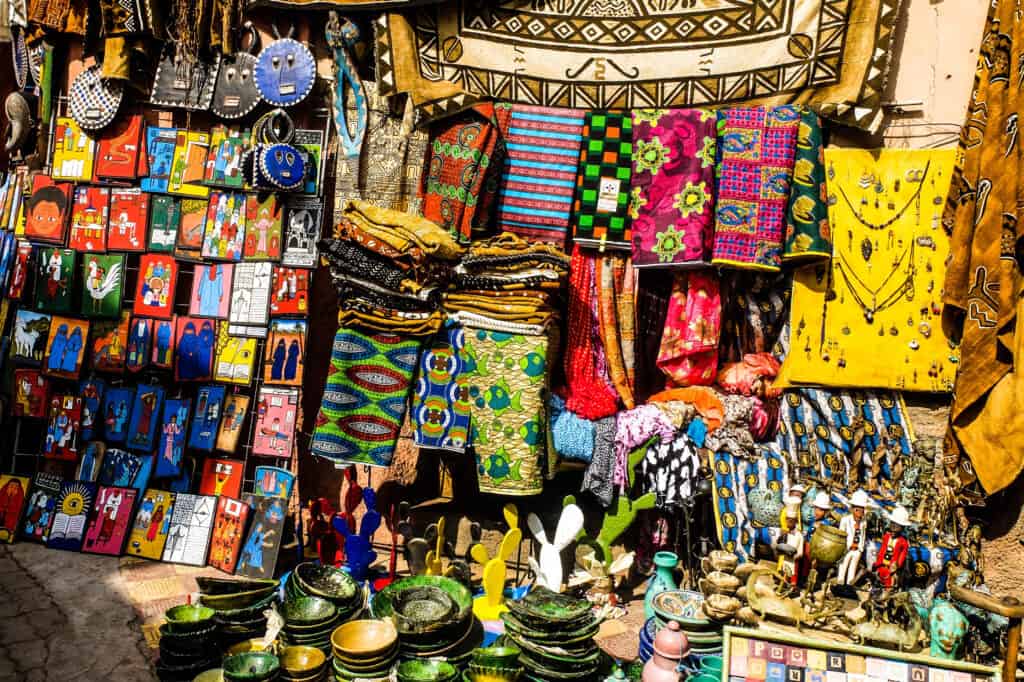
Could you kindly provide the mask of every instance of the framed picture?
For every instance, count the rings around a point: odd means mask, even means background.
[[[78,379],[84,359],[85,345],[88,339],[90,323],[88,321],[58,316],[54,316],[51,321],[42,371],[48,376],[65,379]]]
[[[264,579],[274,575],[283,533],[287,502],[278,498],[253,495],[246,495],[242,500],[252,508],[250,527],[240,551],[235,574],[251,578]]]
[[[216,435],[220,424],[222,411],[226,393],[226,387],[219,385],[209,385],[200,387],[197,393],[190,434],[189,435],[188,446],[193,449],[210,452],[214,449]]]
[[[208,133],[178,129],[168,185],[167,192],[184,196],[206,198],[210,190],[202,184],[205,172],[205,166],[210,140]]]
[[[177,129],[151,126],[146,128],[145,138],[146,142],[146,153],[147,177],[140,179],[140,187],[144,192],[165,193],[169,190],[169,182],[177,139]]]
[[[107,249],[114,251],[122,251],[137,252],[146,251],[149,207],[149,195],[138,188],[116,188],[111,190],[109,227],[107,239]]]
[[[168,319],[172,317],[178,266],[174,258],[163,254],[145,254],[140,259],[138,280],[133,309],[134,314],[138,316]]]
[[[177,381],[207,381],[212,378],[214,357],[216,342],[216,322],[212,320],[187,316],[178,316],[176,322],[175,376]]]
[[[9,544],[14,542],[23,514],[30,484],[30,478],[6,474],[0,474],[0,543]]]
[[[164,397],[164,390],[161,386],[141,384],[137,387],[126,443],[129,449],[148,453],[152,452],[156,443],[156,436],[159,425],[159,418]]]
[[[214,375],[214,381],[248,386],[252,381],[256,364],[257,340],[253,338],[235,336],[228,333],[228,324],[223,322],[217,338],[217,348]]]
[[[191,399],[167,399],[164,404],[163,415],[163,421],[160,427],[159,442],[157,449],[154,476],[158,478],[176,476],[181,473],[181,465],[184,452],[191,403]]]
[[[89,441],[102,435],[102,406],[107,384],[104,380],[92,377],[79,382],[79,395],[82,401],[81,436],[83,440]],[[79,475],[79,480],[93,480]]]
[[[309,291],[310,279],[312,271],[303,269],[283,267],[274,267],[270,304],[270,315],[275,316],[307,316],[309,311]]]
[[[225,126],[215,126],[211,131],[211,141],[204,174],[204,184],[214,187],[225,187],[235,189],[243,188],[244,183],[243,160],[246,149],[245,138],[237,129],[232,129]]]
[[[323,208],[321,200],[314,197],[292,197],[288,199],[285,212],[284,246],[281,263],[286,266],[304,268],[316,268],[318,256],[317,242],[319,242]]]
[[[247,194],[246,199],[246,235],[243,259],[257,261],[264,260],[276,261],[281,258],[282,240],[283,207],[275,193],[263,193],[259,194]]]
[[[236,460],[209,457],[205,459],[199,490],[200,494],[222,496],[237,497],[241,491],[245,462]]]
[[[77,395],[63,394],[57,394],[50,397],[49,419],[43,449],[44,457],[72,462],[77,459],[82,406],[81,398]]]
[[[248,412],[250,401],[250,397],[240,394],[233,394],[225,400],[223,416],[216,438],[216,450],[232,454],[236,452],[243,425]]]
[[[205,566],[215,518],[217,498],[213,496],[208,496],[179,493],[176,497],[162,560],[166,562],[198,566]]]
[[[272,319],[270,325],[268,339],[264,347],[264,371],[263,378],[265,383],[295,386],[301,386],[303,376],[305,343],[307,328],[307,320],[289,319]]]
[[[83,481],[97,482],[102,461],[106,451],[106,446],[103,441],[97,440],[92,440],[85,443],[81,448],[81,456],[76,471],[75,479]]]
[[[93,325],[93,339],[92,348],[93,366],[96,371],[121,373],[125,370],[128,339],[130,328],[130,314],[124,310],[119,321],[107,320],[96,321]]]
[[[153,320],[153,329],[152,353],[150,361],[153,366],[162,369],[171,369],[173,365],[176,345],[175,328],[175,319],[167,320]]]
[[[72,249],[54,248],[42,248],[38,250],[37,267],[37,274],[35,283],[36,307],[40,311],[56,313],[66,313],[71,311],[74,288],[74,279],[76,254]]]
[[[319,195],[320,187],[324,137],[323,131],[318,130],[296,129],[292,143],[305,154],[307,174],[302,190],[303,194],[314,195]]]
[[[103,402],[103,422],[105,438],[109,443],[122,443],[126,442],[135,395],[135,387],[108,387]]]
[[[131,320],[129,330],[125,366],[128,371],[137,372],[142,370],[149,366],[153,348],[154,337],[153,332],[153,319],[136,317]]]
[[[82,281],[81,314],[87,317],[120,318],[125,270],[125,256],[118,254],[101,255],[97,254],[88,254],[83,257],[82,268]]]
[[[141,497],[126,549],[126,554],[158,560],[162,557],[168,534],[175,496],[173,492],[149,488]]]
[[[215,260],[241,261],[245,238],[245,195],[241,193],[222,191],[213,191],[210,196],[207,211],[203,243],[201,254],[203,258]]]
[[[22,364],[41,365],[44,358],[52,319],[52,315],[19,308],[15,315],[10,356],[13,362]]]
[[[82,552],[87,553],[117,556],[122,554],[133,518],[135,502],[139,493],[135,489],[127,487],[99,486],[82,547]]]
[[[14,262],[11,269],[11,274],[8,285],[8,298],[15,300],[20,300],[24,294],[25,284],[27,280],[33,254],[33,247],[30,242],[18,241]]]
[[[218,500],[209,554],[208,565],[228,573],[234,573],[245,534],[251,509],[245,502],[230,496],[221,496]]]
[[[92,179],[96,150],[96,143],[94,138],[83,131],[71,117],[57,117],[53,136],[52,176],[54,180],[88,182]]]
[[[97,478],[97,482],[101,485],[121,487],[131,487],[141,492],[144,488],[152,467],[145,463],[151,456],[138,454],[117,448],[109,448],[105,451]]]
[[[295,477],[293,473],[280,467],[264,466],[257,466],[255,472],[255,494],[270,497],[276,497],[286,500],[290,499]]]
[[[79,481],[64,481],[61,486],[56,502],[53,521],[51,525],[46,544],[48,548],[69,551],[80,551],[84,538],[87,524],[95,499],[97,487],[95,483]]]
[[[107,187],[79,186],[74,188],[68,247],[80,252],[106,252],[106,236],[109,213],[110,191]]]
[[[299,389],[268,387],[264,386],[259,389],[256,407],[256,420],[251,454],[262,456],[282,458],[291,458],[294,440],[294,432],[298,416],[299,398]]]
[[[233,264],[218,263],[209,265],[196,265],[193,278],[192,293],[189,313],[193,316],[220,319],[228,319],[233,269]]]
[[[232,325],[247,327],[266,327],[269,320],[269,299],[273,265],[268,262],[246,262],[235,265],[234,271],[229,319]]]
[[[176,244],[180,222],[180,199],[169,195],[152,195],[150,199],[149,226],[149,238],[148,251],[158,253],[173,253]]]
[[[102,132],[98,141],[97,158],[95,166],[96,176],[100,178],[125,181],[137,179],[138,175],[142,141],[145,124],[141,113],[131,113],[126,115],[119,115],[111,125]]]
[[[201,257],[208,202],[205,198],[203,199],[182,199],[180,205],[180,216],[175,255],[188,260],[199,260]]]
[[[28,492],[28,499],[21,524],[20,537],[25,540],[38,543],[43,543],[47,541],[49,529],[56,509],[56,502],[64,480],[59,475],[41,471],[33,479]]]
[[[49,382],[38,369],[16,369],[13,374],[14,382],[14,397],[11,408],[13,417],[44,418],[48,415],[49,399]]]
[[[35,242],[63,245],[66,240],[66,234],[71,210],[73,185],[69,183],[58,183],[48,176],[40,174],[33,178],[32,189],[24,205],[25,215],[24,236]]]

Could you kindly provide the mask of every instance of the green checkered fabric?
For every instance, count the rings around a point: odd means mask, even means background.
[[[585,120],[573,211],[574,239],[580,246],[631,250],[631,222],[629,206],[633,146],[632,123],[630,115],[602,112],[587,112]]]

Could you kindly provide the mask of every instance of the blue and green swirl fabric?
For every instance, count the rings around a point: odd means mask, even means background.
[[[454,325],[440,331],[425,348],[419,359],[419,372],[416,382],[412,409],[415,444],[420,447],[443,449],[461,453],[468,448],[471,410],[466,372],[465,331],[461,326]]]

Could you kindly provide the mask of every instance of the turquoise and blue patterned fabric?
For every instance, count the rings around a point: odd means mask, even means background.
[[[413,401],[414,440],[417,446],[464,452],[468,446],[471,415],[465,349],[465,332],[461,326],[455,325],[441,330],[420,356],[419,369]]]

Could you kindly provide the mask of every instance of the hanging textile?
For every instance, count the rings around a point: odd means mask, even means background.
[[[803,268],[795,275],[791,317],[790,351],[776,385],[807,384],[859,388],[884,388],[938,392],[951,390],[959,358],[942,329],[939,300],[949,243],[940,225],[941,211],[953,169],[954,150],[911,151],[905,150],[872,151],[829,149],[825,156],[829,175],[830,217],[836,236],[832,261]]]
[[[468,448],[471,411],[471,407],[466,373],[465,332],[460,326],[449,326],[428,343],[420,356],[418,374],[413,398],[412,419],[415,427],[414,438],[417,447],[436,448],[462,453]]]
[[[710,385],[715,381],[718,363],[718,347],[721,324],[721,303],[717,274],[712,269],[676,274],[657,361],[658,366],[675,386]]]
[[[607,254],[598,259],[596,269],[598,323],[600,338],[608,363],[609,378],[623,404],[630,410],[635,404],[633,396],[634,366],[633,345],[635,341],[634,334],[633,285],[631,281],[631,259],[623,254]]]
[[[848,124],[874,131],[882,124],[881,99],[889,71],[893,29],[899,13],[900,0],[802,0],[782,3],[602,2],[523,2],[519,0],[472,2],[453,0],[406,15],[394,13],[382,16],[376,28],[378,73],[393,93],[409,92],[424,118],[446,117],[484,98],[548,106],[623,109],[705,106],[710,108],[755,97],[769,104],[805,103]]]
[[[519,104],[512,106],[509,132],[507,136],[507,161],[502,182],[499,218],[501,230],[512,232],[528,240],[546,242],[564,246],[568,229],[583,129],[584,112],[579,110],[559,109]]]
[[[786,215],[786,228],[783,260],[806,260],[830,257],[832,253],[831,232],[828,219],[827,194],[823,139],[819,117],[812,111],[804,109],[801,114],[797,140],[792,183]]]
[[[472,440],[477,459],[480,492],[514,496],[535,495],[543,491],[548,432],[546,412],[549,336],[517,333],[512,324],[506,332],[466,326],[465,351],[467,362],[467,384],[473,412]]]
[[[790,303],[792,292],[792,276],[790,272],[766,273],[751,271],[725,271],[722,276],[721,285],[723,308],[723,320],[719,354],[722,362],[736,362],[749,353],[770,352],[781,359],[783,355],[781,343],[783,329],[789,319]]]
[[[732,267],[775,271],[780,268],[785,225],[785,213],[789,198],[801,109],[790,106],[781,106],[774,108],[763,107],[728,109],[719,113],[718,153],[721,159],[719,177],[713,257],[714,263]]]
[[[960,439],[982,486],[991,495],[1015,480],[1024,462],[1024,443],[1015,440],[1008,456],[1002,442],[978,437],[980,433],[1000,430],[1002,413],[1011,406],[995,404],[994,399],[1007,399],[1018,379],[1007,376],[1021,358],[1017,356],[1013,329],[1017,319],[1016,303],[1022,288],[1019,245],[1024,227],[1018,219],[1022,190],[1022,174],[1018,119],[1024,85],[1019,78],[1024,32],[1018,1],[994,0],[990,5],[978,60],[974,88],[960,142],[960,167],[955,171],[943,221],[951,236],[950,259],[943,288],[947,322],[959,332],[962,361],[956,381],[951,415],[952,433]],[[999,396],[985,394],[1000,385]]]
[[[577,244],[593,248],[631,250],[631,221],[629,213],[629,199],[633,149],[632,120],[629,115],[596,111],[586,113],[583,131],[583,143],[580,151],[572,218],[574,240]]]
[[[636,267],[690,264],[705,264],[710,260],[713,235],[713,199],[716,132],[715,113],[701,110],[681,110],[641,109],[632,112],[634,144],[631,203],[633,239],[633,262]]]
[[[684,432],[669,443],[654,442],[648,447],[639,468],[643,492],[655,492],[657,496],[657,507],[662,510],[678,509],[685,505],[693,496],[700,463],[696,447],[691,438]]]
[[[339,327],[335,339],[322,402],[310,448],[313,455],[329,459],[339,464],[364,464],[376,466],[390,466],[406,410],[420,348],[419,340],[388,333],[368,333],[352,328]]]
[[[634,354],[635,361],[634,384],[634,396],[636,404],[644,404],[650,396],[659,392],[665,388],[666,378],[657,363],[662,337],[665,331],[667,311],[672,297],[673,275],[666,270],[638,270],[635,307],[636,315]]]

